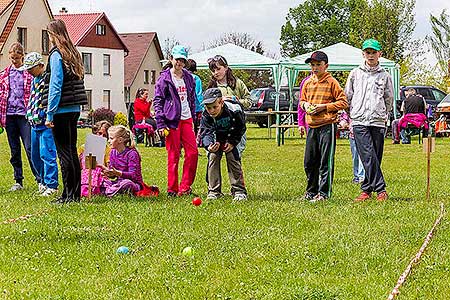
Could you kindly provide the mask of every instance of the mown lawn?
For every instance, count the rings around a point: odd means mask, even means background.
[[[401,273],[418,250],[439,212],[439,202],[450,205],[449,160],[449,139],[437,139],[436,153],[432,154],[432,201],[425,201],[426,173],[426,158],[416,140],[410,145],[392,145],[386,140],[383,168],[391,199],[385,203],[372,202],[355,204],[351,201],[358,193],[358,186],[351,184],[351,157],[347,140],[339,140],[336,155],[334,195],[329,202],[312,204],[298,200],[305,188],[303,157],[304,141],[297,137],[289,138],[284,146],[276,147],[275,141],[265,139],[268,131],[250,126],[248,144],[243,161],[249,201],[233,203],[231,197],[193,207],[190,196],[169,200],[163,192],[158,199],[138,199],[124,196],[111,199],[95,198],[93,202],[60,206],[51,205],[48,199],[32,196],[37,187],[31,181],[29,167],[25,161],[26,178],[24,191],[9,194],[8,189],[13,183],[13,173],[9,161],[9,150],[5,134],[0,135],[0,173],[3,177],[0,186],[0,299],[386,299]],[[450,224],[446,215],[421,261],[402,288],[398,299],[448,299],[450,294],[448,279],[450,268]],[[143,172],[146,183],[158,185],[164,192],[166,185],[165,149],[139,147],[143,160]],[[206,157],[202,150],[194,190],[205,199],[206,193],[205,175]],[[3,221],[29,214],[36,215],[26,220],[3,225]],[[185,257],[181,253],[185,246],[193,247],[194,257]],[[120,245],[128,246],[131,251],[128,255],[115,254]],[[225,192],[229,189],[228,180],[225,176]],[[87,131],[79,131],[83,137]]]

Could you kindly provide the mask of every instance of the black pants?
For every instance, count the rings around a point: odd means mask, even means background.
[[[32,163],[31,158],[31,128],[24,115],[7,115],[6,120],[6,129],[8,141],[10,147],[11,153],[11,157],[10,162],[13,167],[14,171],[14,178],[17,183],[23,184],[23,172],[20,140],[22,140],[22,143],[25,149],[25,152],[27,156],[31,170],[37,181],[40,182],[39,177]]]
[[[336,140],[336,132],[337,128],[336,124],[330,124],[315,128],[309,128],[307,135],[304,162],[304,166],[307,179],[307,187],[306,192],[309,194],[315,195],[319,193],[325,197],[331,197],[332,185],[334,170],[334,159]]]
[[[79,200],[81,195],[81,170],[77,152],[77,121],[81,113],[77,112],[67,113],[55,114],[53,121],[54,126],[52,130],[57,151],[60,162],[63,184],[64,185],[61,197],[74,200]]]
[[[380,192],[385,191],[386,186],[381,169],[381,165],[383,153],[385,128],[383,127],[367,126],[355,125],[353,128],[356,146],[365,171],[365,177],[361,187],[362,191],[369,193],[374,192]]]

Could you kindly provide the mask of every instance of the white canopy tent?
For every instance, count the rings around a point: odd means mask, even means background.
[[[208,69],[208,65],[207,60],[217,55],[220,55],[226,58],[228,65],[233,69],[261,69],[278,70],[279,62],[273,59],[230,43],[190,55],[188,57],[196,61],[198,69]]]

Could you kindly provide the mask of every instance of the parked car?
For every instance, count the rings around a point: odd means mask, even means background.
[[[410,86],[405,86],[401,87],[400,92],[400,100],[397,104],[397,111],[400,116],[400,111],[401,103],[404,101],[405,97],[405,91],[409,89],[410,88],[414,88],[418,94],[422,95],[425,99],[427,103],[428,104],[432,106],[433,113],[435,111],[438,104],[444,99],[447,94],[444,92],[432,86],[417,85],[414,85]]]
[[[446,115],[450,114],[450,95],[449,93],[437,106],[437,110],[436,108],[437,113],[442,114],[446,114]]]
[[[258,88],[251,90],[250,95],[251,100],[252,104],[248,111],[253,112],[262,112],[271,110],[276,111],[275,106],[276,92],[275,88],[271,87],[267,87],[265,88]],[[286,111],[290,110],[289,93],[288,87],[283,87],[280,89],[279,102],[279,111]],[[266,116],[253,116],[249,113],[247,116],[247,122],[251,122],[256,123],[261,127],[267,127],[267,121],[268,121]],[[299,87],[293,89],[294,95],[292,109],[297,110],[298,103],[299,99]],[[276,122],[273,118],[272,123]],[[295,120],[297,118],[295,115]]]

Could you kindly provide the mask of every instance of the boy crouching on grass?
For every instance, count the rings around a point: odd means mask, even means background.
[[[328,67],[328,57],[324,52],[316,51],[304,63],[310,63],[312,75],[304,84],[302,91],[300,105],[306,112],[306,121],[310,129],[307,134],[304,162],[304,166],[307,179],[307,187],[304,199],[311,202],[316,202],[326,200],[331,196],[334,167],[334,157],[336,141],[337,124],[339,120],[337,111],[347,109],[348,105],[344,92],[337,81],[326,71]]]
[[[203,102],[205,109],[202,115],[200,126],[200,135],[203,145],[208,150],[208,162],[207,173],[208,193],[207,200],[214,200],[222,196],[221,187],[221,175],[220,164],[223,153],[225,153],[232,194],[234,196],[233,200],[238,201],[247,199],[247,192],[245,187],[241,162],[241,151],[239,151],[242,138],[246,130],[244,112],[239,104],[234,104],[223,99],[220,89],[216,88],[212,88],[205,91],[203,95]]]

